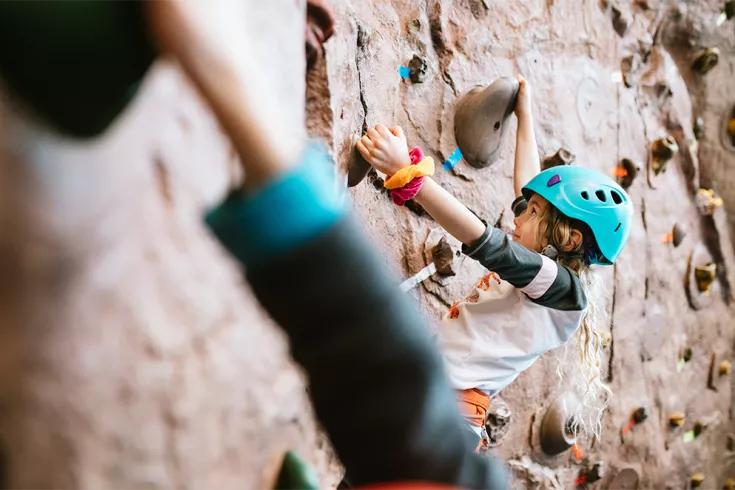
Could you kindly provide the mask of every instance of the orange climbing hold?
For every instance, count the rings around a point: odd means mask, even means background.
[[[611,172],[612,176],[617,177],[624,177],[628,175],[628,170],[624,168],[620,167],[615,167],[617,168],[613,168]]]
[[[577,461],[582,461],[583,457],[584,459],[584,454],[578,442],[575,442],[572,446],[572,450],[574,454]]]

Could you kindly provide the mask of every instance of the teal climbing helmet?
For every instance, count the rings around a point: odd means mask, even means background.
[[[568,217],[585,223],[590,229],[594,237],[599,253],[594,250],[585,250],[588,259],[591,264],[612,265],[621,253],[630,235],[633,209],[629,196],[616,182],[598,171],[574,165],[566,165],[551,168],[543,171],[533,178],[521,191],[527,200],[537,193],[551,203],[562,213]]]

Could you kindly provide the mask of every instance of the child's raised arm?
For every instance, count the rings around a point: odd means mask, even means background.
[[[478,240],[483,234],[487,226],[460,202],[429,177],[424,177],[423,186],[414,198],[438,224],[461,242],[469,246]],[[389,176],[394,174],[410,164],[410,160],[405,137],[401,127],[389,128],[379,124],[373,129],[369,129],[366,135],[360,139],[356,145],[358,150],[373,167]]]
[[[209,214],[207,224],[227,249],[246,266],[247,277],[259,301],[289,336],[291,352],[308,374],[313,407],[355,485],[410,483],[420,486],[483,488],[506,488],[503,469],[491,458],[470,452],[468,445],[476,435],[464,426],[440,358],[407,297],[398,293],[398,287],[333,193],[330,158],[324,151],[309,145],[304,151],[297,135],[289,135],[257,91],[257,72],[250,71],[230,50],[237,30],[227,30],[228,9],[240,2],[181,0],[149,3],[152,27],[163,47],[176,56],[204,94],[240,154],[247,179],[246,192],[233,192],[228,199]],[[213,17],[218,8],[224,16]]]
[[[515,111],[518,120],[514,172],[514,190],[516,198],[521,196],[521,189],[535,176],[540,172],[540,162],[535,134],[531,105],[531,97],[530,88],[526,80],[522,76],[517,76],[520,84]]]

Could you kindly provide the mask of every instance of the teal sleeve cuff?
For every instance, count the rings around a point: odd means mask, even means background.
[[[333,162],[324,149],[312,143],[306,149],[298,165],[292,171],[253,193],[236,192],[229,195],[226,200],[207,214],[205,221],[217,238],[236,258],[247,266],[295,250],[321,235],[335,224],[344,213],[342,199],[336,194]]]

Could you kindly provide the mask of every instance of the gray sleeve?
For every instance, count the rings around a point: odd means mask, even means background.
[[[554,261],[513,241],[508,235],[497,229],[488,227],[483,235],[471,246],[463,246],[463,253],[475,259],[486,268],[525,293],[530,300],[540,305],[560,310],[583,310],[588,303],[578,276],[570,270]]]

